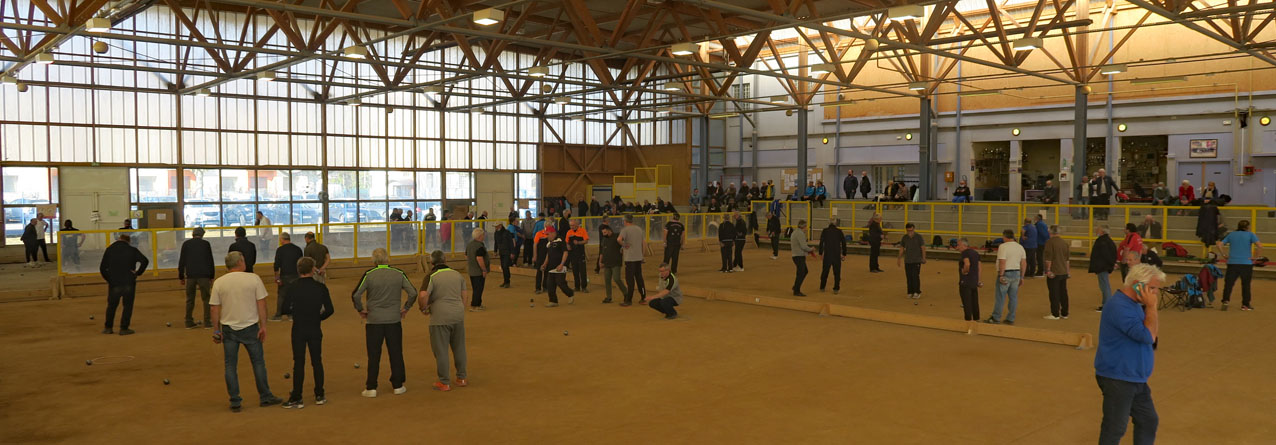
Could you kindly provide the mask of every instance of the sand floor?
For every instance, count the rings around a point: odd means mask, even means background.
[[[1093,378],[1093,350],[924,329],[688,297],[680,321],[666,321],[644,306],[601,305],[602,288],[578,295],[574,305],[545,309],[543,294],[530,309],[532,279],[515,276],[512,290],[489,287],[486,312],[467,315],[470,385],[445,394],[429,390],[435,374],[424,316],[412,311],[404,323],[408,394],[390,395],[387,364],[382,366],[381,398],[360,398],[367,365],[361,323],[348,300],[354,279],[334,280],[337,314],[324,324],[328,406],[313,405],[307,380],[305,409],[259,408],[246,353],[241,353],[240,376],[246,408],[236,415],[227,410],[221,347],[211,343],[208,330],[182,330],[183,297],[175,292],[138,295],[132,336],[100,335],[104,298],[4,303],[0,309],[0,443],[227,443],[268,440],[274,443],[413,443],[446,441],[468,443],[764,443],[1035,444],[1094,443],[1098,432],[1101,396]],[[1273,443],[1276,386],[1268,380],[1276,366],[1268,339],[1276,333],[1276,307],[1266,303],[1269,282],[1258,281],[1254,312],[1203,310],[1164,312],[1152,388],[1160,417],[1159,444]],[[884,258],[885,274],[867,274],[867,257],[850,256],[847,261],[841,295],[818,292],[818,262],[804,288],[808,299],[960,319],[954,262],[933,261],[923,269],[924,295],[917,306],[905,297],[903,270]],[[687,251],[678,276],[687,285],[740,290],[763,295],[788,296],[794,266],[786,256],[772,262],[768,250],[748,249],[745,273],[718,274],[716,252]],[[1020,300],[1019,326],[1097,333],[1097,288],[1093,276],[1078,270],[1070,285],[1074,309],[1070,320],[1049,321],[1044,279],[1027,281]],[[284,397],[292,385],[282,375],[292,370],[288,323],[267,323],[266,358],[272,392]],[[85,365],[85,360],[103,356],[134,356],[128,363]],[[992,309],[992,285],[980,291],[984,317]],[[655,260],[648,260],[647,285],[655,288]]]

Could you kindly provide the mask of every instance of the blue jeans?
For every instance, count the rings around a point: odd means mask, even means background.
[[[1021,276],[1021,271],[1017,270],[1007,270],[1004,275],[1007,283],[1003,284],[999,279],[996,287],[995,298],[995,305],[991,317],[992,320],[998,321],[1002,320],[1001,315],[1001,309],[1008,296],[1007,314],[1004,320],[1012,323],[1014,322],[1017,305],[1017,299]]]
[[[1103,415],[1099,440],[1099,445],[1118,445],[1126,432],[1127,422],[1132,421],[1134,426],[1133,443],[1137,445],[1150,445],[1154,443],[1159,421],[1153,402],[1150,388],[1147,383],[1137,383],[1112,379],[1095,375],[1103,396]]]
[[[971,202],[971,197],[969,196],[956,196],[952,198],[951,202],[954,203],[967,203]]]
[[[222,342],[224,347],[225,361],[225,378],[231,406],[241,406],[241,401],[237,370],[239,347],[241,343],[248,352],[253,369],[256,387],[262,402],[275,398],[269,389],[267,371],[265,366],[263,346],[258,339],[259,325],[255,324],[237,331],[228,326],[221,326],[223,337]]]
[[[1112,295],[1112,291],[1110,281],[1110,272],[1100,272],[1096,274],[1098,280],[1098,284],[1101,292],[1101,306],[1105,305],[1108,298]]]

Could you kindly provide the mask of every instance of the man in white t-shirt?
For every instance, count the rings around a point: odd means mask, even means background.
[[[995,306],[989,319],[984,323],[1013,325],[1017,306],[1018,290],[1023,281],[1022,272],[1026,267],[1027,254],[1025,249],[1015,241],[1015,233],[1013,229],[1008,229],[1003,232],[1003,241],[998,250],[997,258],[998,270],[998,278],[995,296]],[[1006,318],[1001,319],[1001,308],[1009,296]]]
[[[214,343],[223,343],[225,358],[225,378],[232,411],[239,412],[241,407],[237,369],[239,346],[243,345],[248,352],[253,368],[256,386],[260,396],[260,406],[264,407],[278,404],[283,401],[270,392],[264,358],[263,343],[266,337],[266,328],[260,322],[267,316],[265,299],[267,292],[259,275],[245,272],[245,264],[241,253],[233,250],[225,258],[225,265],[230,272],[214,281],[209,303],[213,320],[218,329],[213,335]]]
[[[255,224],[257,226],[264,226],[264,228],[258,229],[259,239],[259,252],[262,252],[262,262],[273,261],[273,257],[278,244],[274,236],[272,225],[274,223],[263,213],[257,210]]]

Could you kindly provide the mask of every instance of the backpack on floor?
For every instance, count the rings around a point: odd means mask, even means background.
[[[1175,283],[1173,287],[1184,292],[1184,301],[1186,301],[1189,308],[1201,308],[1205,307],[1205,298],[1197,277],[1195,274],[1188,274]]]
[[[1177,243],[1171,242],[1166,242],[1162,244],[1162,249],[1168,257],[1191,258],[1186,249]]]
[[[943,240],[941,236],[937,235],[935,235],[932,239],[932,246],[937,247],[943,246]]]
[[[1258,257],[1253,259],[1253,265],[1259,267],[1264,267],[1269,261],[1267,257]]]

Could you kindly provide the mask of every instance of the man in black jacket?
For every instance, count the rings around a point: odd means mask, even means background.
[[[129,328],[131,318],[136,286],[136,278],[144,272],[149,264],[149,260],[136,248],[130,244],[131,238],[130,234],[120,234],[117,241],[108,247],[104,252],[100,265],[100,273],[108,285],[108,303],[103,334],[113,334],[113,323],[116,310],[123,302],[123,310],[120,321],[120,335],[129,335],[135,332]]]
[[[1111,177],[1106,174],[1106,170],[1101,168],[1096,173],[1094,178],[1091,182],[1091,186],[1094,194],[1091,198],[1091,203],[1095,205],[1111,205],[1111,197],[1120,191],[1119,187]],[[1094,211],[1096,219],[1101,219],[1106,220],[1110,210],[1109,208],[1096,208]]]
[[[834,276],[833,292],[836,296],[840,289],[841,266],[847,251],[845,235],[838,226],[840,225],[840,219],[834,219],[821,233],[818,252],[823,258],[823,264],[820,282],[820,290],[824,291],[831,268]]]
[[[276,249],[273,265],[275,276],[275,282],[277,286],[277,308],[275,314],[268,320],[273,321],[281,321],[284,309],[291,294],[291,287],[299,278],[299,273],[297,269],[297,262],[303,255],[302,249],[290,241],[290,234],[285,232],[280,235],[281,245]]]
[[[246,230],[242,227],[235,228],[235,240],[229,248],[227,252],[240,252],[243,257],[245,268],[245,272],[253,273],[253,267],[256,261],[257,255],[257,248],[255,244],[247,240],[246,235]]]
[[[212,256],[210,243],[202,238],[206,231],[202,228],[195,228],[192,233],[192,238],[183,242],[180,250],[178,268],[178,277],[181,283],[185,288],[186,301],[185,324],[186,329],[191,329],[198,326],[193,320],[193,311],[195,303],[195,293],[198,288],[203,301],[203,325],[205,329],[211,328],[211,320],[209,303],[212,281],[215,275],[214,261]]]
[[[848,199],[853,199],[859,187],[859,181],[854,175],[852,170],[848,170],[848,174],[844,179],[843,186],[844,196]]]
[[[330,317],[335,311],[328,288],[312,278],[316,267],[315,261],[307,256],[294,262],[293,267],[300,276],[290,287],[289,296],[282,313],[292,318],[293,322],[291,334],[294,365],[293,370],[293,387],[289,399],[282,406],[286,408],[303,408],[301,393],[305,378],[305,353],[309,350],[314,376],[314,391],[316,405],[322,405],[326,403],[324,387],[324,371],[322,361],[322,334],[320,322]]]
[[[781,225],[778,216],[771,212],[767,212],[767,225],[766,230],[771,243],[772,253],[771,259],[775,261],[778,257],[778,252],[781,229]]]
[[[517,252],[514,241],[515,235],[509,228],[497,222],[494,232],[494,249],[497,253],[502,270],[503,283],[498,287],[505,288],[510,288],[510,269],[513,265]],[[510,218],[508,221],[511,228],[515,223],[515,218]]]
[[[665,225],[663,229],[663,239],[665,247],[663,258],[663,263],[670,264],[671,272],[676,274],[677,267],[682,247],[685,240],[685,226],[680,220],[680,215],[676,212],[671,215],[671,218]]]
[[[872,186],[868,176],[867,171],[863,171],[859,183],[859,189],[861,193],[863,198],[867,199],[869,194],[872,190]]]
[[[733,246],[735,238],[735,227],[734,223],[728,220],[724,220],[719,224],[718,231],[722,264],[719,272],[726,273],[732,272],[732,260]]]
[[[1101,312],[1106,301],[1112,294],[1109,276],[1117,267],[1117,247],[1109,235],[1107,226],[1097,226],[1095,230],[1097,237],[1092,246],[1089,261],[1089,272],[1096,274],[1101,294],[1101,304],[1095,310]]]
[[[733,244],[734,252],[734,259],[732,263],[736,272],[744,272],[743,261],[743,251],[749,231],[747,222],[742,216],[738,210],[733,215],[735,223],[735,240]]]

